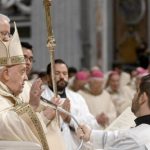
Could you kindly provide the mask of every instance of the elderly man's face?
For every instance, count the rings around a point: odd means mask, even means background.
[[[101,93],[101,92],[103,89],[103,79],[90,79],[88,83],[90,88],[90,91],[94,94],[95,93],[96,94]]]
[[[24,64],[19,64],[21,65],[17,65],[9,67],[5,69],[5,77],[6,81],[5,83],[6,85],[15,96],[19,95],[22,91],[24,86],[24,81],[28,79],[26,73],[26,65]]]
[[[0,22],[0,39],[5,42],[7,42],[10,38],[10,25],[8,21],[2,21],[4,22]]]

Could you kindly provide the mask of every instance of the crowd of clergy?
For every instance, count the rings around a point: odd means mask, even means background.
[[[13,150],[13,146],[17,149],[26,149],[22,147],[30,148],[34,150],[77,150],[81,143],[81,150],[94,150],[98,149],[113,150],[132,150],[142,150],[150,149],[150,137],[137,144],[131,142],[128,137],[121,136],[129,140],[120,140],[121,144],[117,141],[118,145],[114,143],[110,144],[119,134],[109,141],[106,140],[109,133],[101,138],[94,139],[101,144],[95,144],[94,140],[90,141],[86,136],[86,132],[90,134],[92,129],[100,131],[110,131],[124,129],[129,129],[136,126],[134,120],[139,115],[135,116],[131,111],[132,103],[133,98],[139,89],[143,77],[148,76],[149,78],[149,68],[146,69],[139,66],[133,69],[130,73],[123,70],[121,64],[117,63],[114,63],[111,70],[105,73],[97,66],[92,67],[90,70],[86,69],[82,69],[78,71],[74,68],[65,63],[62,59],[54,59],[55,77],[58,95],[56,97],[53,88],[53,82],[51,72],[51,63],[44,67],[47,68],[46,72],[34,73],[32,71],[32,67],[34,59],[33,53],[34,49],[31,44],[24,42],[20,42],[16,25],[15,25],[15,31],[13,35],[10,34],[10,21],[8,17],[0,13],[0,123],[0,147],[8,146],[15,142],[11,148]],[[70,115],[61,111],[62,109],[70,113]],[[20,144],[23,145],[19,148],[19,142],[28,142]],[[147,133],[150,130],[147,126],[142,128],[147,128]],[[150,121],[145,123],[149,125]],[[82,143],[82,138],[85,141]],[[148,118],[150,114],[147,113]],[[87,127],[83,126],[85,123]],[[142,104],[145,105],[144,101]]]

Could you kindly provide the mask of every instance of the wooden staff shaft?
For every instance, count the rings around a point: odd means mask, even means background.
[[[55,58],[54,55],[55,57],[54,53],[55,54],[54,52],[56,45],[55,39],[53,35],[52,25],[51,20],[52,20],[51,17],[51,9],[52,1],[50,0],[51,1],[47,0],[44,0],[45,11],[47,31],[48,37],[47,46],[49,50],[50,54],[51,69],[51,73],[52,83],[54,95],[56,98],[57,94],[57,89],[55,75],[55,69],[54,64],[55,66],[54,62]]]

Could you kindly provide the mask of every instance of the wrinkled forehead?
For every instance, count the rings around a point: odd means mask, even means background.
[[[9,30],[10,32],[10,26],[9,22],[5,21],[1,21],[3,22],[0,21],[0,32],[1,31],[5,29]]]
[[[103,81],[103,78],[90,78],[88,81],[89,83],[94,84],[99,84],[103,83],[104,79]]]
[[[11,70],[19,70],[26,69],[26,65],[23,63],[24,64],[20,64],[8,66],[5,67]]]

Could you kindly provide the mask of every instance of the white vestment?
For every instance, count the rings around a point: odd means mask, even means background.
[[[71,110],[70,110],[72,115],[77,119],[79,123],[83,123],[88,125],[92,128],[99,129],[99,125],[98,125],[96,120],[93,115],[91,115],[88,109],[87,105],[85,101],[82,97],[82,96],[77,93],[76,93],[72,91],[67,88],[65,89],[67,98],[70,100],[71,106]],[[69,125],[62,121],[61,124],[62,133],[66,144],[67,146],[67,150],[76,150],[79,145],[80,141],[76,136],[75,132],[71,131],[69,127],[70,126],[76,129],[77,125],[73,120],[72,118],[71,121]],[[53,92],[49,89],[48,85],[47,88],[43,91],[42,96],[44,98],[48,100],[49,100],[54,96]],[[90,146],[89,150],[92,150]],[[83,150],[85,148],[81,149]],[[86,148],[87,150],[89,149],[87,148]],[[85,147],[87,146],[86,144]]]
[[[90,141],[94,143],[92,144],[96,147],[94,148],[100,148],[106,150],[148,150],[146,149],[150,150],[149,148],[150,138],[150,125],[146,124],[142,124],[138,126],[130,129],[129,130],[115,131],[99,131],[93,130],[91,134]]]
[[[0,141],[0,150],[42,150],[41,146],[36,143],[31,142],[17,141]]]
[[[14,140],[15,141],[29,141],[41,144],[25,121],[14,111],[11,109],[13,109],[15,104],[21,102],[19,98],[13,96],[7,87],[1,82],[0,83],[0,140],[10,141]]]
[[[101,113],[105,113],[108,117],[109,119],[109,123],[113,121],[116,117],[116,110],[114,105],[108,92],[104,90],[103,90],[101,94],[97,95],[96,96],[91,94],[91,93],[81,90],[80,89],[79,94],[81,94],[83,96],[88,106],[89,110],[95,117],[99,114]]]
[[[49,148],[51,150],[66,150],[66,146],[65,146],[63,138],[61,132],[57,123],[56,119],[55,119],[50,122],[50,120],[49,120],[44,116],[43,111],[44,110],[38,110],[40,111],[36,113],[40,121],[45,132],[45,135],[47,139]],[[29,103],[30,94],[30,90],[32,85],[31,82],[27,81],[26,80],[25,85],[23,91],[20,95],[21,98],[23,102],[28,103]],[[44,105],[44,103],[41,104]],[[46,107],[46,104],[45,105]]]
[[[23,90],[21,94],[19,96],[22,100],[24,103],[29,103],[30,97],[30,90],[32,85],[31,82],[27,81],[23,82],[25,83],[24,86]]]
[[[135,122],[133,121],[137,118],[136,117],[131,111],[131,107],[129,107],[125,109],[120,115],[120,116],[115,119],[106,129],[109,130],[115,130],[124,129],[128,129],[135,126]]]
[[[108,86],[106,89],[110,95],[113,102],[117,111],[117,115],[119,115],[129,106],[131,106],[132,100],[134,96],[134,92],[135,93],[131,88],[127,86],[123,86],[119,87],[118,91],[114,92],[112,91],[111,87]]]

